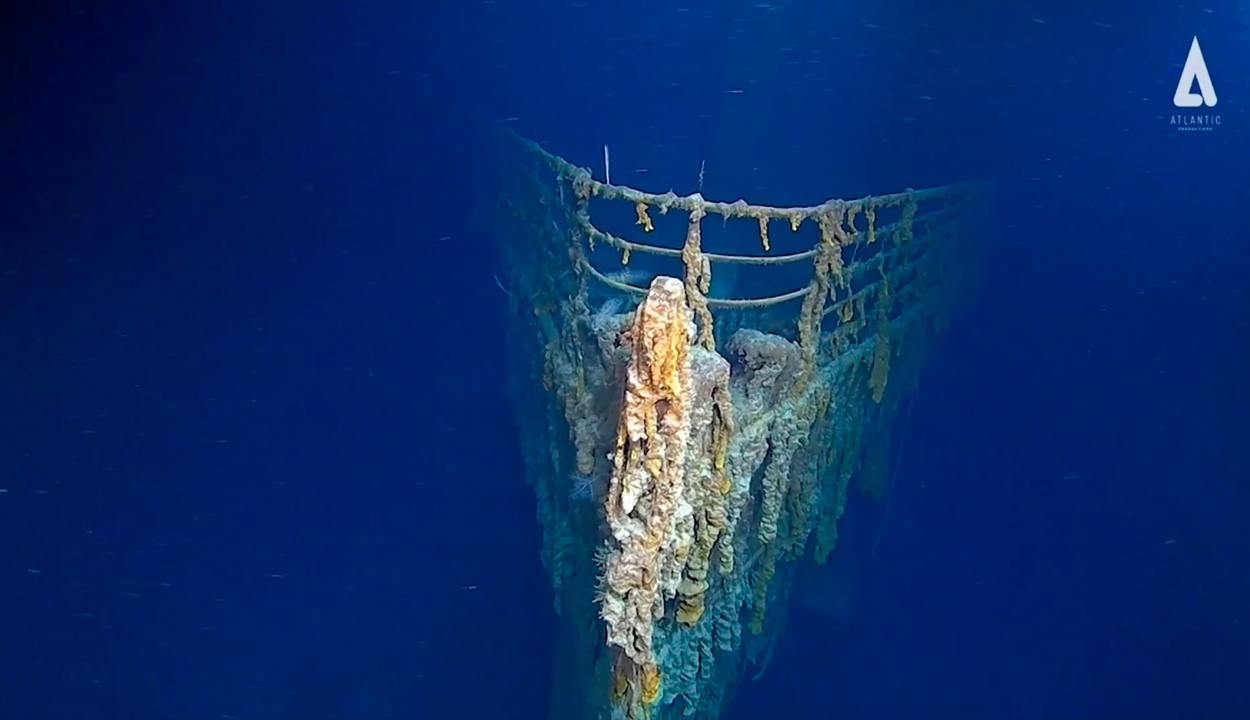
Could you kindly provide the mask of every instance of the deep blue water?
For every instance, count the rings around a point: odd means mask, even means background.
[[[0,14],[0,554],[0,716],[8,718],[540,718],[546,715],[554,618],[531,496],[505,391],[505,297],[496,286],[497,252],[483,215],[491,193],[480,120],[500,119],[578,164],[599,168],[602,145],[612,145],[615,178],[653,191],[686,191],[709,155],[706,195],[784,203],[977,179],[992,190],[982,291],[930,357],[911,416],[890,511],[861,499],[847,513],[881,532],[847,629],[831,634],[801,610],[763,678],[744,686],[730,718],[1233,718],[1250,716],[1250,466],[1244,450],[1250,430],[1250,169],[1250,8],[1232,2],[837,3],[810,0],[716,3],[434,2],[132,4],[80,2],[8,3]],[[1217,91],[1221,125],[1206,133],[1173,128],[1172,95],[1193,36],[1198,36]]]

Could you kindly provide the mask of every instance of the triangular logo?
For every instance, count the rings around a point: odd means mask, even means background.
[[[1218,99],[1196,36],[1194,36],[1192,43],[1174,95],[1174,106],[1188,108],[1203,106],[1214,107]],[[1196,79],[1200,93],[1192,93],[1192,88]]]

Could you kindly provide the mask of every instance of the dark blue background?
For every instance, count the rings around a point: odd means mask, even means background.
[[[695,139],[654,161],[653,183],[664,183],[665,159],[698,165],[701,131],[725,100],[718,54],[730,32],[768,9],[734,2],[718,13],[677,13],[671,3],[512,2],[301,4],[266,2],[7,4],[3,12],[0,221],[0,716],[18,718],[539,718],[546,712],[553,617],[536,524],[504,388],[504,298],[484,212],[492,189],[478,119],[503,118],[580,164],[598,166],[601,144],[687,136]],[[747,149],[776,171],[799,145],[856,159],[867,193],[981,177],[994,192],[993,240],[979,302],[960,317],[925,369],[880,550],[866,569],[854,624],[841,636],[791,629],[763,679],[743,687],[731,718],[1247,717],[1250,650],[1248,423],[1250,178],[1250,39],[1231,3],[896,3],[861,10],[800,1],[784,9],[803,28],[833,28],[836,44],[797,32],[797,53],[830,72],[824,87],[799,74],[777,81],[796,131]],[[1166,124],[1175,77],[1196,33],[1219,91],[1223,125],[1214,133],[1178,133]],[[823,200],[830,179],[803,168],[804,202]],[[883,509],[857,499],[850,510],[877,519]],[[857,74],[857,58],[890,75]],[[743,191],[717,177],[727,200]]]

